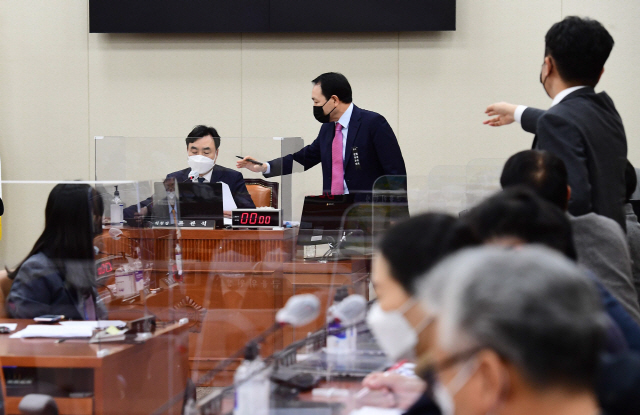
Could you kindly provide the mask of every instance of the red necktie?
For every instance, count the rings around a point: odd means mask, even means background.
[[[344,194],[344,178],[343,155],[343,142],[342,125],[336,122],[335,136],[332,145],[332,171],[331,194],[336,195],[340,195]]]

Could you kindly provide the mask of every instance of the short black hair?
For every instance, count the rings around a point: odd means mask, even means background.
[[[340,73],[330,72],[329,73],[325,73],[315,78],[312,82],[315,85],[320,85],[324,97],[328,100],[335,94],[341,102],[348,103],[352,103],[352,89],[346,77]]]
[[[203,125],[197,125],[188,135],[186,139],[185,139],[187,147],[192,143],[196,141],[200,138],[210,135],[213,137],[214,143],[217,151],[220,145],[220,137],[216,129],[212,127]]]
[[[530,150],[525,150],[517,153],[510,157],[504,165],[500,179],[501,187],[504,189],[515,186],[524,186],[529,188],[534,191],[537,195],[559,207],[559,208],[566,211],[568,204],[568,175],[566,167],[563,161],[558,157],[546,151]]]
[[[490,197],[470,210],[461,220],[473,230],[477,238],[484,242],[501,237],[516,237],[528,243],[534,243],[541,244],[556,250],[573,260],[578,259],[573,239],[571,224],[566,214],[556,206],[539,197],[532,191],[525,187],[510,187]]]
[[[378,245],[378,249],[389,264],[392,276],[411,296],[415,291],[415,281],[445,256],[464,247],[477,245],[481,242],[475,238],[471,230],[460,224],[458,219],[447,214],[437,213],[428,213],[415,216],[392,227],[384,234]]]
[[[637,185],[637,175],[636,171],[634,167],[628,159],[625,169],[626,194],[625,202],[629,202],[633,193],[635,192]]]
[[[560,76],[564,81],[593,87],[598,83],[603,67],[609,56],[614,45],[614,40],[602,24],[595,20],[573,16],[569,16],[552,26],[545,36],[545,56],[551,56],[554,60]]]

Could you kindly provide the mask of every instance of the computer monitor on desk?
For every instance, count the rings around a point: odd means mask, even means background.
[[[223,228],[223,192],[221,183],[178,183],[175,187],[175,203],[171,204],[168,194],[172,190],[167,188],[168,182],[154,183],[154,201],[152,225],[156,227],[176,226],[174,221],[178,221],[177,226],[184,228]]]
[[[353,217],[359,205],[354,203],[354,195],[338,195],[306,196],[304,202],[297,242],[299,246],[329,245],[332,247],[330,255],[325,255],[323,259],[335,259],[355,254],[354,252],[343,249],[346,245],[361,244],[366,235],[366,224],[368,220],[358,217]],[[316,251],[316,255],[309,256],[305,254],[305,258],[316,257],[322,257],[324,252]]]

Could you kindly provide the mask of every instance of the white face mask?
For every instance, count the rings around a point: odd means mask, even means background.
[[[446,386],[439,382],[434,385],[434,399],[441,411],[441,415],[455,415],[455,405],[454,398],[472,377],[478,367],[475,360],[464,363],[462,368],[458,371],[454,377]]]
[[[414,329],[404,316],[404,313],[414,305],[414,300],[409,300],[402,305],[399,309],[390,311],[384,311],[377,302],[373,304],[367,315],[366,321],[368,326],[373,333],[379,346],[390,359],[396,361],[403,357],[413,357],[418,340],[418,334],[434,319],[430,318],[425,318],[418,329]]]
[[[201,155],[196,155],[194,156],[189,156],[188,161],[189,167],[194,171],[201,175],[205,174],[212,170],[215,165],[215,160]]]
[[[175,196],[176,198],[175,192],[171,191],[169,191],[166,193],[168,201],[173,205],[173,204],[175,200]]]

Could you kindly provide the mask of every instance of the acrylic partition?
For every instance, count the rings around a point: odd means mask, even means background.
[[[75,181],[3,181],[2,185],[5,207],[3,237],[0,243],[4,265],[10,272],[0,276],[2,306],[0,310],[1,323],[12,331],[0,338],[0,360],[3,372],[1,378],[5,413],[16,413],[20,400],[29,393],[45,393],[55,398],[62,413],[149,413],[158,408],[171,396],[182,392],[188,378],[188,322],[173,320],[155,321],[145,303],[153,295],[150,282],[156,259],[150,254],[151,247],[136,243],[144,238],[143,228],[126,229],[103,222],[103,199],[99,190],[117,184],[123,200],[134,205],[141,201],[136,197],[149,183],[122,180],[117,182]],[[177,406],[167,413],[181,413]],[[151,384],[147,378],[159,379]]]
[[[95,175],[102,181],[89,182],[81,202],[92,203],[92,215],[78,213],[81,203],[64,198],[74,219],[68,235],[84,232],[92,250],[86,260],[71,262],[71,281],[80,269],[99,300],[95,311],[87,310],[87,303],[71,296],[77,303],[66,316],[82,320],[91,317],[128,323],[128,334],[117,331],[100,335],[100,342],[9,339],[16,349],[37,354],[32,362],[51,362],[52,353],[83,354],[98,360],[84,360],[97,374],[101,365],[109,366],[89,383],[81,372],[74,388],[51,391],[63,406],[71,391],[84,394],[84,404],[108,412],[116,408],[122,413],[177,413],[188,400],[191,413],[222,414],[232,412],[236,397],[251,396],[250,405],[264,405],[263,386],[270,390],[270,406],[301,414],[348,413],[359,406],[381,404],[385,398],[374,394],[363,400],[360,383],[365,375],[393,363],[381,352],[364,321],[370,301],[376,296],[370,285],[371,264],[377,241],[395,223],[424,212],[441,211],[457,215],[499,188],[498,179],[502,161],[477,159],[465,166],[439,166],[423,176],[382,176],[368,193],[305,199],[304,195],[319,195],[296,162],[291,175],[266,178],[245,169],[235,170],[236,155],[250,155],[261,161],[272,160],[302,148],[301,139],[223,139],[216,163],[242,174],[245,179],[260,179],[262,193],[249,193],[252,202],[272,191],[269,203],[283,210],[281,222],[244,227],[225,223],[224,205],[220,210],[220,186],[167,180],[167,174],[188,168],[185,139],[104,137],[96,139]],[[27,255],[43,230],[46,201],[57,182],[2,182],[5,210],[0,248],[5,265],[13,270]],[[197,199],[216,222],[196,227],[185,221],[189,190],[203,188],[212,189],[212,198]],[[20,366],[0,351],[6,378],[13,379],[20,375],[8,366]],[[41,378],[49,384],[66,385],[63,374],[56,378],[45,370]],[[258,344],[260,358],[248,363],[244,357],[253,357],[252,343]],[[243,212],[264,216],[274,209],[257,209]],[[36,314],[51,314],[59,310],[53,306]],[[145,333],[154,323],[155,334]],[[20,331],[29,321],[20,319]],[[10,387],[6,394],[22,393]]]

